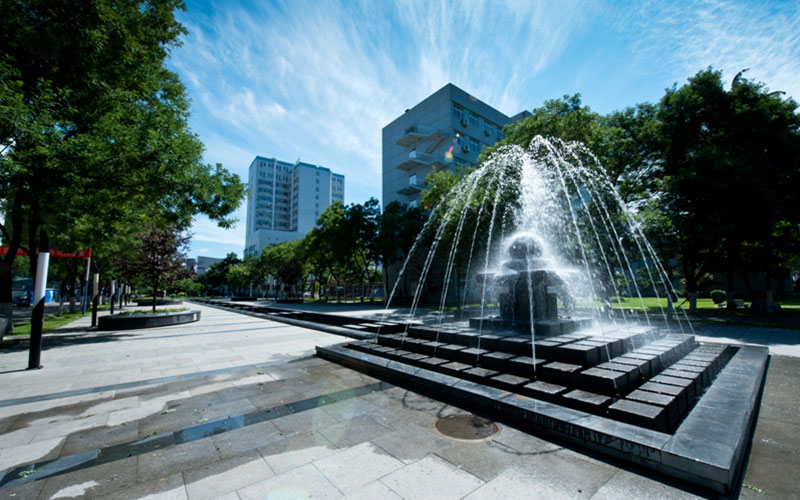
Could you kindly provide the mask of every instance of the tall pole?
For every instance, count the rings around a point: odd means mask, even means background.
[[[88,293],[90,272],[91,256],[88,256],[87,261],[86,270],[84,284],[84,292],[82,310],[82,315],[85,315],[88,303]]]
[[[115,297],[116,291],[116,285],[115,280],[111,280],[110,297],[111,302],[110,307],[110,314],[114,314]]]
[[[99,273],[94,273],[93,277],[92,290],[93,297],[92,304],[92,314],[91,327],[97,327],[97,312],[100,294],[99,283]]]
[[[49,240],[44,230],[40,230],[40,242],[33,301],[34,303],[34,308],[32,312],[31,323],[30,345],[28,369],[40,369],[44,308],[46,290],[47,276],[49,264],[50,250]]]

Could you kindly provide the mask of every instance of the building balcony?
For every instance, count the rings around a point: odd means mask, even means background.
[[[422,141],[430,139],[432,143],[437,143],[447,137],[448,135],[441,131],[430,128],[420,127],[416,125],[412,125],[405,129],[404,135],[397,141],[397,144],[406,148],[410,148],[415,146]]]
[[[401,163],[397,168],[406,171],[414,170],[418,167],[424,166],[439,167],[443,165],[442,161],[438,156],[422,153],[418,151],[410,151],[407,160]]]
[[[402,195],[408,196],[417,194],[421,192],[425,187],[424,181],[418,181],[414,175],[413,177],[409,178],[409,184],[401,189],[396,192]]]

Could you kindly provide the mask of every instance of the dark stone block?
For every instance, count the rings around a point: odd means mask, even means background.
[[[431,355],[434,355],[439,347],[446,345],[446,344],[440,342],[430,341],[421,343],[417,345],[419,352],[424,353]]]
[[[510,353],[496,352],[490,352],[483,356],[481,356],[480,365],[488,368],[503,371],[507,361],[517,356]]]
[[[445,344],[437,348],[435,352],[436,356],[441,357],[448,359],[455,360],[459,359],[458,351],[465,349],[465,347],[460,345],[449,344]]]
[[[639,372],[640,376],[644,379],[650,378],[652,374],[651,369],[651,365],[649,361],[635,358],[629,358],[624,355],[613,359],[612,362],[629,366],[636,368]]]
[[[419,360],[415,363],[421,367],[430,370],[436,370],[438,366],[451,362],[450,361],[442,358],[432,357],[428,357]]]
[[[570,386],[574,386],[577,381],[577,373],[584,368],[579,365],[557,362],[551,362],[541,366],[541,369],[536,373],[540,373],[542,378],[549,382],[561,385]]]
[[[593,391],[610,395],[623,394],[627,392],[629,386],[627,373],[601,368],[591,368],[582,372],[578,375],[578,386]]]
[[[483,349],[479,349],[474,347],[463,349],[457,352],[459,361],[471,364],[477,364],[483,355],[489,353],[489,351]]]
[[[395,347],[399,347],[403,340],[403,336],[399,335],[392,334],[390,335],[382,335],[378,336],[378,343],[384,346]]]
[[[609,406],[609,415],[618,420],[638,426],[656,430],[662,432],[666,432],[667,428],[667,412],[664,407],[652,405],[636,401],[628,400],[620,400]]]
[[[537,399],[548,400],[554,400],[559,395],[565,392],[567,388],[563,386],[542,381],[537,381],[525,385],[523,388],[523,393]]]
[[[641,374],[637,367],[632,366],[615,362],[616,361],[608,361],[610,362],[603,363],[597,366],[597,368],[605,369],[627,374],[627,386],[630,388],[638,386],[642,380]]]
[[[675,397],[678,402],[678,410],[680,415],[684,415],[688,408],[688,401],[686,393],[687,392],[685,387],[679,386],[655,383],[656,382],[648,382],[639,387],[639,389],[646,391],[669,395]]]
[[[679,405],[677,399],[673,396],[641,390],[635,390],[628,395],[625,399],[627,399],[663,407],[667,409],[667,418],[669,426],[673,426],[678,422],[679,416]]]
[[[538,358],[535,360],[529,356],[517,356],[507,362],[505,369],[503,371],[509,372],[524,377],[532,377],[538,374],[546,361]]]
[[[513,390],[518,390],[524,385],[531,382],[531,378],[519,377],[514,375],[508,374],[502,374],[491,377],[491,383],[498,386],[508,389]]]
[[[411,353],[411,354],[404,356],[403,357],[405,361],[416,364],[416,363],[421,360],[429,357],[425,354],[415,353]]]
[[[454,361],[448,363],[439,365],[438,369],[444,373],[450,375],[457,376],[463,371],[471,368],[474,366]]]
[[[507,337],[499,341],[501,351],[522,355],[530,354],[532,352],[530,342],[530,338],[520,337]]]
[[[563,398],[572,406],[578,409],[593,413],[602,413],[605,408],[611,403],[612,399],[606,396],[581,390],[574,390],[567,393],[563,394]]]
[[[534,343],[535,345],[536,355],[545,358],[550,359],[554,359],[556,351],[556,347],[561,345],[564,343],[559,341],[543,340],[538,340]]]
[[[475,367],[464,370],[460,373],[460,376],[464,376],[469,379],[478,382],[483,383],[487,383],[489,379],[500,373],[496,371],[478,367]]]
[[[600,347],[593,345],[589,345],[579,342],[561,345],[554,350],[555,354],[553,358],[566,363],[577,364],[586,367],[597,365],[600,361],[601,357]]]
[[[660,384],[684,387],[686,390],[686,396],[689,401],[693,401],[697,394],[695,380],[691,379],[676,377],[671,377],[664,375],[659,375],[651,379],[651,382]]]

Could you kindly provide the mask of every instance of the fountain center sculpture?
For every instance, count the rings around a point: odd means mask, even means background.
[[[559,316],[558,305],[559,300],[571,310],[572,299],[568,292],[562,279],[553,269],[552,260],[544,256],[543,245],[535,236],[521,232],[511,237],[507,252],[508,258],[502,262],[498,271],[478,274],[479,282],[489,286],[499,286],[501,290],[498,296],[499,304],[499,316],[471,319],[471,326],[476,328],[485,327],[492,329],[510,329],[535,332],[536,337],[545,337],[572,332],[589,323],[588,319],[580,320]]]

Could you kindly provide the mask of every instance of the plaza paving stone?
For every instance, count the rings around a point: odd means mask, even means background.
[[[487,440],[475,442],[454,441],[438,433],[433,426],[443,416],[467,411],[314,357],[314,346],[344,342],[342,337],[194,304],[204,315],[199,323],[139,331],[99,332],[89,328],[89,316],[44,336],[43,370],[26,371],[27,351],[19,347],[0,353],[0,471],[52,459],[27,477],[6,476],[0,498],[91,498],[260,499],[268,497],[395,499],[593,498],[695,498],[707,492],[638,470],[620,469],[617,464],[500,424],[500,432]],[[775,340],[772,357],[741,498],[796,498],[800,485],[792,471],[800,469],[800,390],[797,383],[800,355],[792,332],[736,332],[703,326],[700,340],[729,338],[737,342]],[[57,470],[71,464],[77,468]]]

